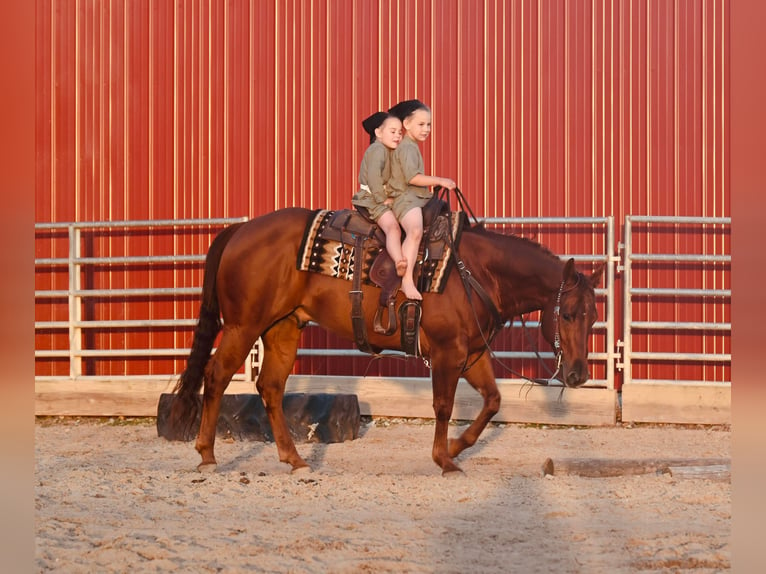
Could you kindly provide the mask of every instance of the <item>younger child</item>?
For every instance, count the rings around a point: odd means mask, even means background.
[[[406,236],[402,246],[402,253],[406,263],[406,270],[402,279],[402,291],[408,299],[423,300],[414,283],[413,271],[423,233],[423,223],[422,208],[433,195],[430,187],[439,185],[452,191],[457,185],[452,179],[424,174],[424,162],[417,142],[424,142],[431,133],[431,109],[418,99],[401,101],[390,109],[389,113],[401,119],[405,134],[401,142],[392,154],[391,175],[388,185],[389,195],[393,200],[391,208],[404,230]]]
[[[408,266],[402,254],[401,228],[391,208],[392,201],[388,196],[387,183],[390,177],[390,165],[391,151],[397,147],[402,139],[402,123],[398,118],[386,112],[376,112],[362,122],[364,129],[370,136],[370,144],[362,159],[359,176],[360,190],[352,197],[352,204],[358,208],[366,209],[370,218],[377,222],[386,236],[386,249],[396,265],[396,271],[399,276],[403,276]]]

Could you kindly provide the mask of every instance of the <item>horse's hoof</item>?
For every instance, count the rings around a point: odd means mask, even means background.
[[[312,472],[312,468],[308,465],[303,465],[301,466],[293,467],[291,471],[291,474],[296,475],[300,475],[309,474]]]
[[[215,472],[217,468],[217,463],[200,463],[197,468],[198,472],[206,474],[211,474]]]
[[[452,464],[442,469],[442,476],[446,478],[455,478],[464,476],[464,473],[462,469],[456,465]]]

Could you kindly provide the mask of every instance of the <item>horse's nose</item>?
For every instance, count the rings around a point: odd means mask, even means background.
[[[565,384],[569,387],[578,387],[585,383],[590,378],[590,374],[585,363],[580,360],[576,360],[572,368],[567,374]]]
[[[576,387],[580,385],[580,377],[576,372],[572,371],[567,375],[566,382],[567,387]]]

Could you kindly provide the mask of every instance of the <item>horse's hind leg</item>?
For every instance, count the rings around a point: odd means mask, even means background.
[[[472,423],[458,438],[449,440],[448,452],[451,457],[455,457],[465,449],[475,444],[484,429],[491,419],[499,410],[501,397],[496,383],[489,353],[484,353],[478,361],[471,366],[464,374],[465,379],[483,396],[483,406],[479,414]]]
[[[293,471],[309,467],[298,453],[288,427],[283,410],[283,400],[286,381],[295,361],[301,330],[301,325],[293,314],[274,324],[262,337],[264,352],[261,368],[257,379],[256,386],[264,404],[271,426],[278,452],[280,461],[291,464]]]
[[[214,447],[216,432],[222,397],[233,375],[242,364],[257,338],[256,336],[245,332],[242,328],[224,326],[223,333],[219,346],[205,368],[203,399],[203,404],[200,428],[196,443],[196,449],[200,454],[203,460],[197,468],[201,471],[211,471],[215,469],[216,461],[214,454]]]

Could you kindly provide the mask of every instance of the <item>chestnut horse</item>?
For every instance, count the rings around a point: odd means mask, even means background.
[[[256,385],[269,418],[280,461],[290,464],[294,472],[309,466],[297,452],[282,409],[286,380],[293,367],[302,328],[311,320],[333,332],[353,340],[349,281],[297,269],[296,263],[305,228],[314,212],[301,208],[285,208],[226,228],[213,240],[206,258],[201,308],[187,367],[179,378],[170,417],[181,428],[189,428],[198,415],[199,393],[204,381],[201,423],[195,446],[202,459],[198,470],[215,470],[214,443],[222,396],[234,373],[240,368],[257,339],[261,336],[264,354]],[[422,356],[430,360],[435,424],[432,458],[445,474],[460,470],[453,458],[475,443],[486,425],[499,410],[500,398],[487,341],[500,323],[539,309],[542,335],[556,349],[561,379],[567,387],[578,387],[588,380],[588,340],[597,315],[594,287],[600,282],[603,266],[588,277],[577,271],[571,258],[566,263],[539,244],[528,239],[491,232],[478,224],[463,230],[459,246],[458,272],[450,273],[442,293],[423,293],[419,339]],[[483,406],[478,416],[459,438],[447,439],[458,379],[462,376],[483,396]],[[363,285],[363,312],[370,326],[380,298],[378,287]],[[386,336],[368,329],[370,345],[382,349],[401,349],[400,333]],[[220,329],[223,334],[214,355],[210,355]],[[398,304],[405,300],[400,292]]]

